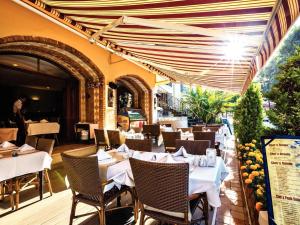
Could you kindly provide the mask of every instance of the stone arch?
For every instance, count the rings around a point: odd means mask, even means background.
[[[98,122],[101,128],[104,124],[104,107],[100,107],[101,104],[105,105],[104,94],[104,75],[96,65],[87,57],[82,53],[74,48],[61,42],[49,38],[29,36],[11,36],[0,38],[0,54],[19,54],[35,56],[50,61],[64,69],[77,79],[79,80],[79,86],[80,121]],[[86,97],[90,95],[90,99]]]
[[[140,103],[141,107],[143,111],[146,116],[149,123],[152,123],[152,90],[150,86],[140,77],[136,75],[124,75],[115,80],[118,82],[122,82],[123,80],[123,83],[131,84],[131,86],[135,88],[138,94],[138,100]]]

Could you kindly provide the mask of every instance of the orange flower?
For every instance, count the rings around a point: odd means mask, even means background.
[[[258,164],[256,164],[254,165],[258,168],[260,168],[262,167]]]
[[[246,172],[245,172],[241,175],[244,177],[248,177],[249,174]]]
[[[259,172],[257,171],[252,171],[251,175],[252,173],[254,177],[255,175],[255,177],[258,176],[259,176]]]
[[[245,180],[246,185],[247,184],[251,184],[252,183],[252,179],[249,179],[249,178]]]
[[[252,164],[252,160],[247,160],[246,163],[248,165]]]
[[[256,170],[257,168],[257,166],[255,165],[250,165],[250,169],[252,170]]]
[[[253,174],[250,174],[249,177],[249,179],[253,180],[255,177]]]
[[[246,166],[241,166],[240,168],[241,170],[245,170],[246,168]]]
[[[259,211],[262,209],[263,205],[263,203],[259,202],[257,202],[255,206],[256,210]]]

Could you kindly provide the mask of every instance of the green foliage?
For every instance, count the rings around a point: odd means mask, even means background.
[[[300,129],[300,47],[297,47],[295,53],[287,59],[287,62],[279,68],[279,72],[276,78],[277,82],[272,88],[266,95],[268,99],[276,104],[274,108],[269,110],[267,114],[270,120],[277,128],[282,134],[289,134],[293,135],[296,131]]]
[[[234,104],[232,98],[235,98],[235,95],[230,94],[226,94],[221,91],[213,91],[203,90],[200,86],[195,89],[190,89],[184,97],[184,107],[187,108],[191,116],[195,118],[202,119],[206,123],[216,122],[217,116],[221,113],[225,111],[225,103],[230,103]]]
[[[259,81],[262,85],[262,89],[264,93],[269,91],[271,89],[272,85],[276,83],[276,77],[280,70],[280,65],[281,65],[286,62],[288,57],[292,55],[297,47],[297,45],[300,45],[300,27],[294,27],[288,35],[281,46],[280,47],[278,54],[268,62],[268,63],[262,70],[258,75],[258,79]]]
[[[249,143],[253,140],[259,140],[262,132],[263,127],[262,123],[263,121],[263,117],[262,98],[259,85],[251,84],[246,92],[239,101],[235,110],[234,117],[234,129],[235,133],[241,144]]]

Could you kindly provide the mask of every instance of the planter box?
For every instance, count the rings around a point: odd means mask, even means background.
[[[253,189],[248,187],[244,182],[242,178],[242,171],[239,169],[240,179],[240,183],[241,181],[244,196],[245,206],[246,204],[248,216],[250,220],[250,224],[255,225],[259,225],[258,219],[259,213],[255,208],[256,202],[254,191]],[[241,162],[239,162],[239,168],[242,166]]]

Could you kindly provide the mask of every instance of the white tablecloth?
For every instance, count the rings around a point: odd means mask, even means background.
[[[51,167],[52,158],[50,157],[48,153],[42,151],[38,151],[33,153],[20,155],[16,157],[12,157],[2,158],[0,160],[0,182],[9,179],[19,176],[44,170],[45,169],[50,169]]]
[[[120,132],[120,136],[121,144],[124,144],[127,138],[128,139],[137,139],[142,140],[144,139],[144,135],[142,133],[138,133],[124,132]]]
[[[60,124],[56,122],[46,122],[44,123],[29,123],[27,124],[27,128],[28,136],[36,135],[47,134],[58,134],[60,130]]]
[[[193,168],[190,173],[189,180],[189,194],[205,192],[207,193],[208,201],[211,206],[216,207],[220,207],[221,203],[219,195],[219,191],[221,183],[229,173],[222,158],[217,157],[217,161],[215,167],[196,167],[192,166]],[[132,172],[130,166],[129,160],[125,160],[116,164],[109,166],[107,170],[107,179],[109,180],[111,179],[115,182],[106,187],[105,191],[109,190],[114,184],[120,187],[120,185],[126,185],[132,187],[134,186],[134,182]],[[164,153],[143,152],[141,155],[141,159],[146,161],[150,161],[154,154],[158,155],[162,154],[165,155],[168,153]]]

